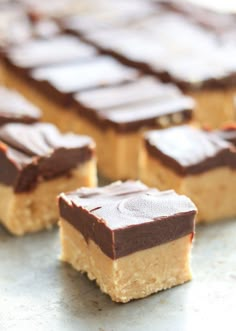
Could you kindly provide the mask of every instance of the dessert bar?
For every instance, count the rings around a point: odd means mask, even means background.
[[[194,102],[191,98],[184,96],[173,84],[164,84],[151,77],[146,76],[138,79],[131,83],[113,87],[99,88],[89,91],[79,92],[74,97],[75,103],[74,107],[78,114],[78,132],[90,135],[96,141],[97,149],[99,171],[104,177],[115,180],[120,179],[137,179],[138,175],[138,155],[143,131],[152,128],[158,129],[190,122],[193,117]]]
[[[223,139],[215,132],[210,132],[189,126],[180,126],[159,131],[150,131],[145,134],[140,159],[140,178],[148,185],[153,185],[161,190],[166,189],[174,189],[177,193],[185,194],[193,200],[199,210],[198,217],[198,222],[210,222],[223,219],[236,217],[236,207],[234,198],[236,191],[236,150],[233,144]]]
[[[3,125],[0,129],[0,193],[1,197],[0,204],[0,219],[3,225],[13,234],[18,235],[22,235],[28,232],[33,232],[50,227],[57,222],[58,216],[56,202],[56,197],[60,192],[74,189],[79,186],[96,186],[96,164],[94,152],[94,143],[88,136],[80,136],[69,133],[62,135],[53,125],[45,123],[40,123],[28,125],[15,123]]]
[[[95,280],[103,292],[108,294],[115,301],[124,303],[131,300],[145,297],[151,294],[183,283],[191,279],[190,256],[194,231],[194,220],[196,212],[196,206],[187,197],[179,195],[172,191],[165,191],[161,192],[156,189],[151,189],[139,182],[128,181],[123,183],[117,182],[105,187],[93,189],[85,188],[66,194],[62,193],[59,197],[60,221],[60,228],[62,251],[61,260],[70,263],[76,270],[87,273],[90,280]]]

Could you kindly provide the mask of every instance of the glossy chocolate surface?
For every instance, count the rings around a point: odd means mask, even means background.
[[[95,48],[86,44],[82,42],[77,38],[72,36],[64,35],[59,35],[52,38],[47,39],[32,39],[22,45],[18,45],[9,49],[7,55],[8,61],[13,65],[18,68],[27,69],[40,67],[48,65],[54,65],[73,61],[86,60],[91,57],[95,56],[96,52]]]
[[[89,137],[76,135],[71,133],[61,134],[53,125],[45,123],[40,123],[31,125],[17,124],[9,124],[5,125],[0,128],[0,164],[1,168],[0,177],[0,182],[13,187],[14,191],[18,193],[28,191],[33,188],[42,180],[48,180],[60,176],[70,175],[70,171],[77,167],[82,163],[91,159],[94,154],[94,143]]]
[[[7,47],[14,44],[19,44],[26,41],[31,37],[32,33],[32,27],[30,21],[27,16],[25,10],[24,6],[14,1],[10,2],[11,1],[0,3],[0,23],[1,21],[0,28],[0,51],[3,51]]]
[[[150,17],[143,21],[134,23],[130,26],[121,26],[108,29],[102,29],[90,32],[85,35],[85,39],[98,47],[103,51],[109,53],[125,63],[136,67],[148,73],[154,74],[163,81],[175,83],[184,91],[206,89],[224,88],[231,87],[236,85],[236,69],[235,65],[236,43],[231,43],[230,47],[224,43],[215,31],[216,28],[208,29],[204,28],[204,22],[198,23],[199,19],[193,19],[191,15],[184,14],[180,14],[181,10],[173,10],[171,8],[164,7]],[[235,33],[235,28],[228,31],[225,26],[224,34]]]
[[[93,56],[85,60],[68,61],[62,64],[38,67],[31,70],[26,69],[12,64],[6,56],[5,63],[7,67],[13,74],[17,74],[26,82],[36,89],[41,91],[45,95],[60,105],[66,105],[72,103],[72,95],[77,92],[108,86],[124,84],[133,81],[140,76],[140,72],[135,69],[124,66],[116,60],[109,56],[99,55],[101,56]]]
[[[109,29],[113,27],[119,26],[128,25],[135,21],[139,21],[151,15],[155,12],[155,5],[148,1],[132,0],[133,1],[122,0],[116,1],[103,1],[98,1],[91,6],[90,10],[84,11],[82,15],[80,14],[68,15],[60,20],[61,26],[67,31],[71,32],[75,34],[80,35],[86,34],[92,31],[96,31],[102,29]]]
[[[222,139],[216,134],[201,130],[187,125],[156,131],[150,131],[145,134],[145,144],[148,154],[162,163],[167,167],[171,169],[180,175],[192,175],[202,173],[211,169],[224,166],[229,167],[236,168],[236,151],[233,145]]]
[[[80,116],[87,118],[103,129],[112,127],[119,132],[129,132],[136,131],[144,127],[162,127],[162,121],[165,126],[185,123],[191,119],[193,114],[194,103],[192,99],[183,95],[174,85],[168,84],[164,84],[151,77],[142,77],[131,83],[119,86],[96,89],[92,91],[88,91],[77,93],[74,97],[76,106]]]
[[[88,188],[83,188],[67,194],[61,194],[59,197],[59,205],[61,217],[70,223],[84,236],[87,241],[91,239],[97,244],[106,255],[113,259],[128,255],[137,251],[149,248],[169,242],[194,232],[194,217],[196,213],[196,208],[192,202],[187,197],[176,194],[174,191],[165,191],[161,192],[156,189],[150,189],[139,182],[128,181],[123,183],[117,182],[105,187],[92,189]]]
[[[39,121],[41,117],[41,113],[39,109],[14,90],[11,90],[4,87],[0,87],[0,126],[12,122],[29,123],[33,123]]]

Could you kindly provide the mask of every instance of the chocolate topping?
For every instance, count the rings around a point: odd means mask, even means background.
[[[230,144],[211,132],[207,132],[190,126],[180,126],[158,131],[150,131],[145,134],[145,144],[147,152],[153,157],[157,159],[166,166],[171,168],[178,174],[183,176],[190,174],[192,175],[201,173],[211,169],[224,166],[229,167],[236,168],[236,151],[232,144]]]
[[[78,13],[77,15],[68,15],[60,20],[60,23],[65,30],[74,33],[81,35],[82,34],[86,34],[92,31],[97,31],[101,29],[109,29],[113,27],[119,26],[128,25],[135,21],[139,21],[153,14],[155,10],[155,6],[151,2],[145,1],[134,0],[130,1],[124,0],[119,0],[119,2],[113,1],[108,0],[108,1],[97,2],[96,4],[93,4],[93,10],[88,11],[83,13],[82,15]]]
[[[147,19],[140,23],[134,24],[130,27],[120,27],[89,32],[84,38],[98,47],[103,51],[114,56],[126,64],[132,65],[144,71],[155,75],[162,80],[166,82],[172,82],[176,84],[185,91],[202,89],[203,88],[225,88],[236,85],[236,72],[235,61],[236,45],[227,46],[222,44],[215,34],[205,29],[200,25],[182,15],[170,10],[161,11],[159,15]]]
[[[70,63],[58,66],[39,68],[31,71],[32,77],[40,82],[46,81],[59,91],[66,93],[70,93],[82,90],[91,89],[101,86],[104,86],[121,83],[134,80],[138,75],[137,71],[122,65],[115,60],[108,56],[97,56],[85,62],[78,62]]]
[[[60,28],[56,22],[51,19],[42,19],[37,22],[34,23],[33,28],[33,35],[38,38],[47,39],[54,37],[60,34],[61,31]]]
[[[80,136],[69,133],[61,135],[54,125],[44,123],[30,125],[18,124],[8,124],[0,128],[0,163],[1,167],[0,178],[0,182],[13,187],[15,192],[24,192],[33,188],[39,181],[43,179],[47,180],[58,176],[69,175],[71,170],[75,168],[80,164],[87,161],[93,157],[94,151],[94,144],[90,138],[85,136]]]
[[[47,65],[51,65],[73,61],[86,60],[96,55],[96,49],[82,42],[77,38],[72,36],[64,35],[60,35],[53,38],[47,39],[34,39],[27,42],[21,45],[13,47],[8,50],[8,59],[15,67],[27,69],[34,68]]]
[[[124,183],[118,182],[102,188],[85,188],[66,194],[59,195],[59,205],[61,217],[70,223],[84,236],[87,241],[91,239],[97,244],[106,255],[113,259],[128,255],[137,251],[157,246],[184,236],[194,232],[194,217],[196,213],[196,208],[192,202],[187,197],[176,194],[174,191],[165,191],[161,192],[156,189],[150,189],[141,183],[137,182],[128,181]]]
[[[31,36],[32,32],[31,28],[31,24],[25,12],[24,7],[20,4],[16,2],[6,2],[2,3],[0,2],[0,23],[1,21],[0,30],[0,50],[4,50],[6,46],[7,47],[13,44],[19,44],[28,40]]]
[[[0,126],[1,126],[7,123],[14,122],[19,122],[28,124],[31,123],[36,122],[41,118],[41,114],[40,110],[15,91],[2,87],[0,87]]]
[[[166,125],[183,123],[191,119],[194,105],[193,99],[184,96],[176,87],[170,84],[164,84],[159,82],[153,78],[149,77],[145,77],[139,79],[132,83],[121,86],[102,88],[91,91],[81,92],[75,95],[76,106],[80,115],[88,118],[93,121],[102,128],[108,128],[112,127],[119,132],[135,131],[144,127],[162,127],[161,123],[164,119]]]
[[[192,20],[201,26],[208,30],[217,34],[221,34],[236,28],[236,15],[232,13],[222,12],[213,10],[209,8],[209,9],[190,2],[185,2],[173,0],[164,0],[159,2],[158,1],[158,5],[171,11],[182,14],[187,18]]]

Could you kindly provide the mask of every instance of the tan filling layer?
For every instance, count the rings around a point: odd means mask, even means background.
[[[139,132],[124,134],[120,134],[111,129],[106,130],[102,130],[91,123],[87,119],[81,118],[80,121],[80,126],[78,129],[82,134],[86,134],[92,137],[96,142],[96,150],[98,158],[98,168],[101,175],[111,180],[124,179],[136,179],[138,174],[138,155],[140,147],[141,139],[141,133]]]
[[[56,198],[59,193],[73,190],[81,186],[96,186],[97,182],[96,175],[96,168],[95,161],[89,161],[72,171],[70,177],[66,177],[64,176],[46,181],[43,181],[37,185],[35,189],[29,192],[15,193],[11,187],[0,183],[0,219],[2,224],[14,235],[22,235],[29,232],[35,232],[45,228],[49,228],[58,221],[58,214]]]
[[[3,64],[0,58],[0,84],[3,85],[4,85],[4,77],[3,68]]]
[[[76,133],[79,133],[77,129],[77,122],[79,121],[79,117],[73,109],[72,107],[61,106],[55,102],[51,100],[45,95],[38,90],[33,86],[31,86],[23,79],[15,73],[11,71],[11,69],[4,67],[4,82],[7,87],[12,88],[18,91],[26,97],[29,101],[33,103],[41,109],[42,113],[42,120],[48,122],[55,124],[61,131],[72,131]]]
[[[221,127],[223,123],[234,121],[236,120],[236,115],[234,102],[234,98],[236,95],[236,88],[232,89],[210,90],[189,93],[196,101],[196,108],[195,119],[202,124],[211,126],[213,128],[217,128]]]
[[[212,222],[218,220],[235,217],[236,213],[235,195],[236,193],[236,171],[226,167],[219,167],[200,174],[190,175],[183,177],[177,174],[169,168],[165,166],[157,159],[151,156],[143,149],[140,159],[140,179],[149,186],[159,188],[160,190],[173,189],[179,193],[188,196],[196,205],[198,209],[198,213],[197,222]]]
[[[60,221],[60,230],[62,250],[61,260],[70,263],[75,269],[87,273],[90,280],[95,280],[103,292],[109,294],[113,301],[126,303],[131,300],[145,297],[151,294],[183,283],[191,279],[190,261],[191,241],[192,236],[191,234],[171,242],[152,248],[136,252],[124,257],[114,260],[105,255],[97,245],[90,239],[87,243],[81,233],[66,221],[62,219]]]

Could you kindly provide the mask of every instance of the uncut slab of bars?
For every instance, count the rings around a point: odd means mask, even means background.
[[[168,5],[168,1],[158,4],[154,17],[149,17],[139,22],[134,22],[128,26],[121,25],[109,28],[91,29],[83,32],[84,38],[104,52],[116,57],[124,63],[135,67],[145,72],[156,76],[165,82],[170,82],[176,84],[187,94],[194,97],[197,102],[196,118],[200,123],[209,125],[213,127],[218,127],[224,122],[235,119],[233,96],[236,91],[236,69],[235,62],[236,46],[235,41],[236,21],[235,16],[215,14],[206,12],[203,16],[204,10],[199,11],[194,7],[190,10],[191,6],[184,10],[183,6],[176,3],[175,6]],[[75,23],[75,28],[68,26],[68,30],[76,34],[78,28]],[[67,23],[64,28],[67,29]]]
[[[166,85],[154,79],[147,76],[142,77],[141,73],[137,70],[123,65],[109,56],[97,55],[94,48],[85,44],[72,36],[58,36],[48,40],[32,41],[22,46],[11,49],[5,59],[5,71],[6,81],[9,86],[13,86],[20,91],[29,99],[38,105],[43,110],[43,119],[54,123],[63,131],[73,130],[78,133],[88,134],[95,139],[98,149],[98,163],[101,174],[110,179],[120,179],[137,178],[138,147],[140,142],[140,133],[148,128],[161,128],[188,122],[192,120],[194,104],[190,98],[184,96],[176,86],[170,84]],[[60,56],[55,56],[58,51]]]
[[[33,232],[50,227],[57,222],[58,216],[56,202],[56,197],[60,192],[74,189],[79,186],[96,186],[96,163],[94,153],[94,143],[89,137],[76,135],[70,133],[62,135],[53,125],[44,123],[33,124],[29,125],[15,123],[3,125],[0,129],[0,193],[1,197],[0,206],[0,219],[2,223],[8,231],[15,235],[22,235],[29,232]]]
[[[95,280],[103,292],[108,294],[115,301],[124,303],[131,300],[145,297],[151,294],[183,283],[191,279],[190,260],[190,255],[194,230],[194,219],[197,209],[188,197],[178,195],[173,191],[167,191],[161,192],[156,189],[151,189],[139,182],[128,181],[123,183],[117,182],[105,187],[92,189],[84,188],[59,196],[61,245],[62,249],[61,260],[70,263],[76,270],[87,273],[90,280]]]
[[[182,194],[185,194],[193,200],[199,210],[197,222],[211,222],[223,219],[232,218],[236,216],[235,194],[236,192],[236,152],[235,145],[229,141],[234,141],[235,137],[235,130],[231,129],[223,130],[212,132],[205,131],[189,126],[178,126],[180,127],[171,128],[160,131],[150,131],[145,134],[140,159],[140,177],[145,184],[155,186],[162,190],[171,188]]]

